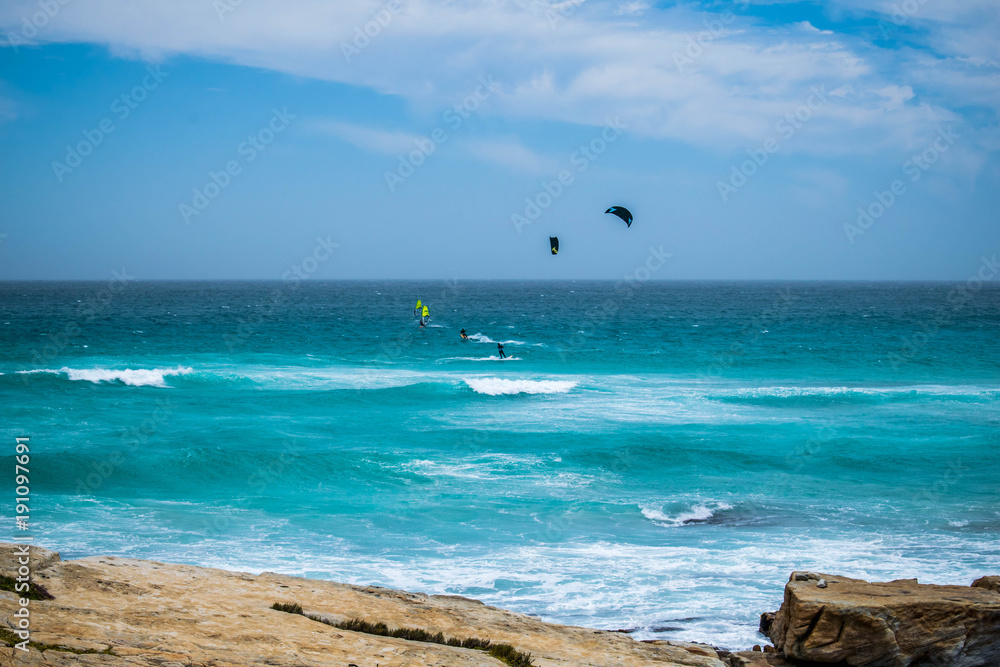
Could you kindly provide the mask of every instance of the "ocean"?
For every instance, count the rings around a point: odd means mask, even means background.
[[[918,577],[923,583],[965,583],[1000,571],[1000,286],[989,283],[533,282],[133,282],[125,277],[106,282],[0,282],[0,397],[6,441],[7,498],[13,498],[15,437],[30,437],[30,535],[67,558],[106,554],[250,571],[269,571],[472,598],[554,622],[632,631],[633,637],[701,641],[734,650],[765,641],[756,631],[760,612],[776,610],[792,570],[811,570],[876,580]],[[421,330],[413,311],[417,298],[430,308],[429,324]]]

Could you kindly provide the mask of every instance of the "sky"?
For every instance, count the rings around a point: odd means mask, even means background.
[[[1000,125],[1000,5],[994,0],[739,0],[735,2],[441,0],[5,0],[0,6],[0,279],[111,279],[115,271],[140,279],[510,279],[621,279],[632,274],[659,279],[965,280],[1000,251]],[[604,210],[626,205],[636,218],[630,229]],[[560,254],[551,256],[548,237],[560,238]]]

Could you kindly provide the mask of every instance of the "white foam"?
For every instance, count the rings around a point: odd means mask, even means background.
[[[481,357],[450,357],[441,359],[436,363],[441,363],[453,361],[503,361],[522,360],[522,358],[511,356],[501,358],[495,354],[491,356]]]
[[[485,453],[474,458],[432,460],[420,459],[405,461],[391,467],[428,476],[486,480],[495,477],[511,478],[519,480],[524,478],[526,471],[535,471],[534,477],[545,478],[544,460],[538,456]]]
[[[178,366],[177,368],[131,369],[112,369],[102,368],[76,369],[64,367],[58,370],[46,369],[39,369],[27,371],[18,371],[18,373],[27,374],[45,373],[54,374],[64,374],[72,381],[87,381],[97,384],[104,382],[118,382],[131,386],[144,386],[167,387],[165,378],[169,376],[184,375],[193,372],[192,368]]]
[[[391,540],[389,549],[319,531],[310,533],[290,517],[238,506],[205,508],[232,528],[206,538],[199,522],[156,521],[156,511],[188,512],[184,507],[139,506],[72,495],[58,497],[55,506],[64,522],[55,526],[59,550],[83,556],[105,553],[249,572],[276,571],[288,574],[437,594],[462,595],[518,612],[537,614],[545,621],[598,628],[640,628],[631,638],[699,641],[735,650],[761,643],[757,630],[760,610],[777,609],[790,570],[811,570],[873,581],[919,577],[924,583],[951,584],[968,581],[1000,567],[1000,558],[989,535],[972,539],[963,531],[929,531],[857,535],[851,525],[838,532],[807,536],[796,530],[765,534],[756,532],[685,541],[675,539],[649,544],[595,539],[573,514],[557,511],[536,515],[537,530],[520,534],[513,544],[491,540],[442,543],[433,529],[423,536],[376,525],[368,539]],[[546,461],[538,456],[484,456],[498,475],[532,465],[541,474]],[[433,470],[435,475],[455,476],[457,485],[476,470]],[[682,631],[652,631],[661,625],[682,626]],[[397,558],[400,549],[413,553],[411,558]],[[421,459],[397,465],[422,465]],[[464,527],[479,527],[474,519]]]
[[[731,391],[737,397],[777,397],[782,398],[808,396],[832,396],[856,394],[878,396],[892,396],[904,394],[923,394],[937,396],[991,396],[997,392],[997,388],[993,387],[966,385],[904,385],[900,386],[775,386],[748,388],[740,388],[732,390],[722,387],[723,393]]]
[[[576,381],[560,380],[511,380],[492,377],[483,378],[467,378],[463,380],[474,392],[493,396],[502,395],[531,394],[550,394],[567,393],[577,385]]]
[[[662,526],[673,527],[696,523],[705,523],[714,517],[716,512],[732,509],[731,505],[722,502],[714,503],[695,504],[688,509],[673,516],[665,514],[662,510],[651,507],[641,507],[641,513],[648,519]]]
[[[371,367],[355,367],[253,366],[238,369],[237,377],[243,377],[260,386],[267,388],[314,389],[338,390],[345,389],[372,390],[395,388],[442,380],[447,377],[422,372]]]
[[[469,336],[468,338],[476,342],[494,344],[498,343],[506,345],[527,345],[527,343],[523,341],[513,340],[497,341],[492,339],[487,336],[480,333],[476,333]]]

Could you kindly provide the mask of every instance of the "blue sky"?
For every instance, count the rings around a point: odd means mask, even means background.
[[[491,0],[348,2],[17,0],[0,5],[0,279],[104,279],[121,268],[140,279],[227,278],[278,279],[306,261],[308,278],[620,278],[643,266],[653,249],[671,256],[653,276],[664,279],[966,279],[999,250],[1000,134],[1000,7],[992,0],[666,2]],[[636,214],[631,230],[602,211],[616,203]],[[562,241],[558,258],[547,251],[550,234]]]

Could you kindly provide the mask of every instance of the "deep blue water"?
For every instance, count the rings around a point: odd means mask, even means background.
[[[112,554],[256,571],[270,570],[430,592],[466,595],[549,620],[605,628],[637,628],[636,636],[705,641],[733,648],[757,643],[757,615],[778,606],[784,581],[792,569],[812,569],[865,578],[962,583],[1000,570],[1000,288],[989,283],[973,293],[948,284],[808,283],[646,283],[633,287],[591,282],[305,283],[196,283],[0,283],[0,398],[10,466],[15,435],[32,437],[32,530],[37,542],[70,556]],[[430,326],[421,331],[412,311],[418,297],[431,308]],[[506,361],[497,359],[496,341],[505,342]]]

